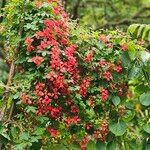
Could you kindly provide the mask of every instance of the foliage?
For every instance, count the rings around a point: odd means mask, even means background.
[[[29,149],[55,149],[68,149],[72,150],[79,149],[85,149],[85,147],[90,150],[97,149],[131,149],[136,146],[140,149],[148,147],[149,137],[149,102],[150,76],[149,72],[150,68],[150,61],[142,57],[142,53],[146,51],[142,42],[137,40],[134,40],[127,34],[117,30],[113,31],[95,31],[81,27],[69,20],[60,3],[52,0],[42,1],[11,0],[6,6],[3,13],[4,19],[1,25],[3,27],[2,34],[2,40],[6,41],[8,62],[15,61],[15,67],[16,71],[14,76],[8,101],[7,102],[7,110],[11,107],[12,103],[15,103],[15,107],[13,117],[0,123],[0,142],[8,149],[20,150]]]
[[[70,16],[74,19],[78,19],[80,24],[85,26],[89,26],[97,29],[104,28],[116,28],[116,26],[123,28],[127,28],[130,24],[136,23],[140,23],[149,24],[150,20],[149,18],[150,14],[150,1],[148,0],[71,0],[73,1],[67,0],[63,0],[65,6],[67,11],[70,12]]]
[[[144,40],[150,42],[150,25],[149,24],[145,25],[147,24],[133,24],[129,26],[128,29],[128,33],[135,37],[135,38],[139,38]]]

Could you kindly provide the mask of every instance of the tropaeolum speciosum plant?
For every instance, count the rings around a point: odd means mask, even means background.
[[[119,31],[105,32],[93,32],[79,27],[75,24],[71,23],[66,13],[63,9],[60,2],[55,0],[44,1],[37,1],[29,2],[20,1],[16,2],[12,1],[6,8],[6,14],[11,12],[7,11],[14,2],[17,7],[17,3],[21,3],[24,9],[23,17],[21,17],[23,29],[20,41],[20,45],[18,51],[14,54],[17,59],[15,60],[16,70],[13,80],[14,90],[10,96],[16,105],[13,118],[7,131],[9,137],[3,134],[8,141],[8,147],[12,147],[19,150],[23,149],[68,149],[72,150],[77,149],[87,149],[91,150],[96,149],[115,149],[118,147],[121,149],[129,149],[136,145],[136,139],[145,139],[145,143],[148,138],[148,116],[141,117],[140,124],[137,119],[140,116],[135,114],[140,108],[135,107],[135,102],[132,101],[133,96],[129,86],[129,73],[132,69],[132,65],[137,61],[134,57],[139,58],[137,51],[144,50],[140,43],[135,40],[133,41],[129,36],[124,33]],[[12,29],[17,28],[17,22]],[[142,129],[145,124],[145,130]],[[139,137],[139,132],[142,135]]]

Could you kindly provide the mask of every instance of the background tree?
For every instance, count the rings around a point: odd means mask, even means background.
[[[150,21],[150,1],[148,0],[72,0],[74,1],[66,0],[62,0],[65,6],[65,9],[70,12],[70,16],[74,19],[78,19],[80,23],[80,24],[85,25],[96,28],[100,28],[105,27],[113,28],[117,26],[122,27],[126,27],[131,24],[134,23],[149,23]]]

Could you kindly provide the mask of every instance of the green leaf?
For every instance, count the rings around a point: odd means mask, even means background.
[[[33,106],[27,106],[27,108],[26,108],[28,113],[31,112],[35,113],[37,108]]]
[[[13,150],[24,150],[26,148],[27,144],[28,143],[23,142],[25,143],[19,143],[21,144],[14,145]]]
[[[125,142],[128,147],[129,150],[137,150],[139,146],[136,141],[137,140],[133,140],[131,141]]]
[[[129,26],[128,29],[128,33],[130,34],[134,34],[136,31],[140,26],[139,24],[133,24]]]
[[[20,92],[17,92],[14,96],[13,94],[13,99],[18,99],[20,96]]]
[[[117,149],[117,145],[116,141],[112,141],[108,143],[107,146],[106,150],[116,150]]]
[[[79,150],[80,148],[80,146],[76,144],[71,144],[70,146],[71,150]]]
[[[140,97],[140,103],[145,106],[150,106],[150,94],[148,93],[143,93]]]
[[[38,127],[34,133],[34,134],[38,135],[42,135],[45,131],[45,128]]]
[[[4,132],[0,134],[8,140],[11,140],[7,132]]]
[[[55,150],[68,150],[68,148],[61,144],[57,145],[51,149]]]
[[[25,141],[29,140],[30,136],[28,132],[23,132],[22,134],[21,132],[20,139],[24,141],[25,139]]]
[[[119,121],[117,122],[112,122],[109,126],[109,130],[114,134],[117,136],[122,136],[126,131],[127,126],[126,125],[123,121]]]
[[[150,123],[148,123],[143,126],[144,131],[145,131],[150,134]]]
[[[43,122],[48,122],[49,120],[49,118],[42,116],[38,116],[35,118],[39,121],[40,121],[41,124],[45,123]]]
[[[11,127],[11,131],[10,129],[11,133],[11,134],[14,139],[18,137],[18,132],[16,127]]]
[[[7,135],[7,130],[8,129],[4,128],[4,125],[3,127],[1,123],[0,125],[0,135],[4,137],[5,139],[10,140],[11,140],[8,134]]]
[[[141,70],[141,68],[135,67],[131,67],[133,68],[129,71],[128,78],[131,79],[136,79],[140,76]]]
[[[120,98],[118,96],[114,96],[112,99],[112,101],[115,106],[119,105],[120,101]]]
[[[106,150],[106,143],[105,143],[101,141],[97,141],[96,144],[96,149],[99,150]]]
[[[142,150],[149,150],[150,146],[150,139],[146,140],[145,138],[142,144]]]
[[[126,114],[124,115],[122,119],[124,120],[122,121],[128,122],[132,120],[134,118],[135,114],[135,113],[130,110],[126,111]]]
[[[86,150],[96,150],[96,145],[94,141],[90,140],[88,143],[86,148],[88,149]]]
[[[124,67],[130,67],[131,65],[131,60],[128,53],[127,52],[123,52],[122,57],[122,63]]]

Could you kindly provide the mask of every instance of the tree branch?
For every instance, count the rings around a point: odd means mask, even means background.
[[[5,7],[6,1],[7,0],[2,0],[1,3],[1,9]],[[0,24],[3,20],[3,16],[0,16]]]
[[[81,0],[77,0],[77,1],[73,9],[73,15],[72,19],[76,20],[78,17],[78,10],[80,6]]]

